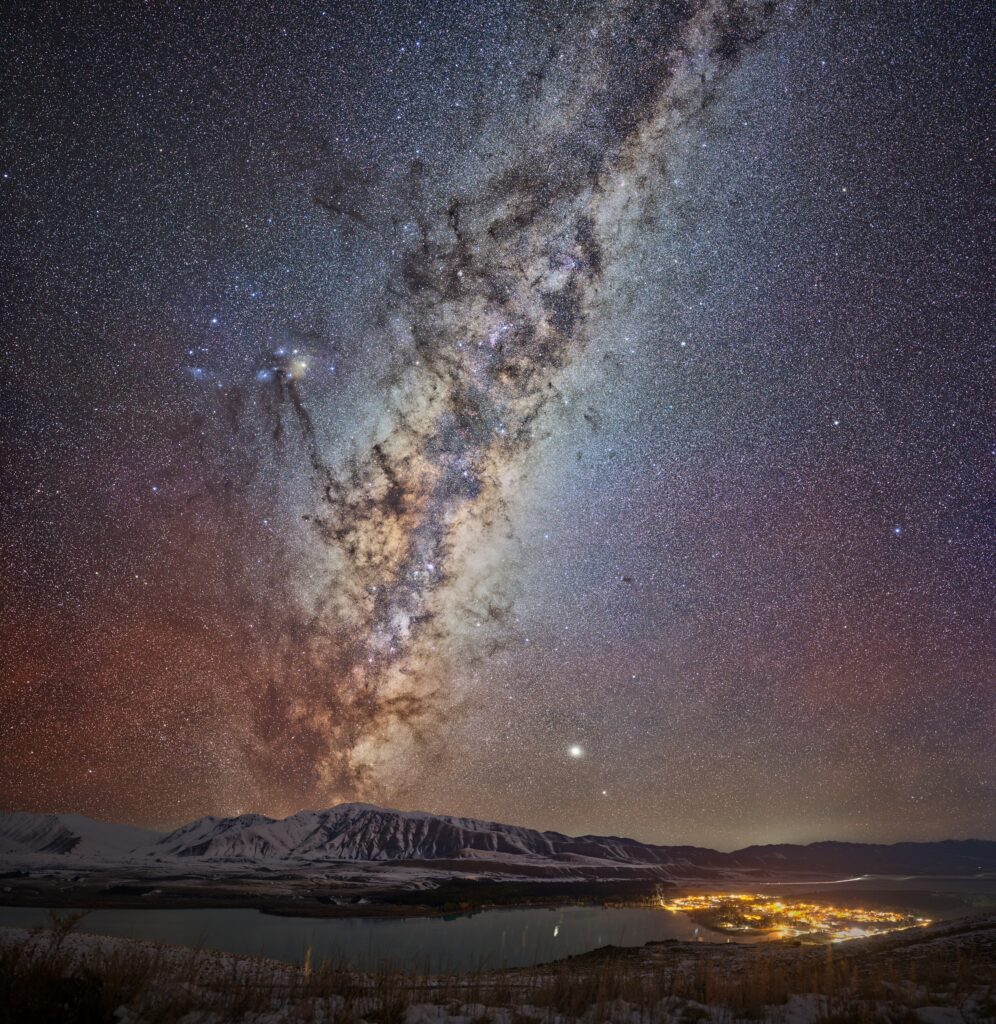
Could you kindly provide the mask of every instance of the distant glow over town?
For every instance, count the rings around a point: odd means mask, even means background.
[[[698,894],[660,900],[660,906],[667,911],[687,914],[707,927],[718,931],[744,933],[767,933],[771,939],[794,938],[836,942],[904,929],[930,925],[930,919],[893,911],[845,907],[791,900],[759,894],[719,893],[715,894]]]

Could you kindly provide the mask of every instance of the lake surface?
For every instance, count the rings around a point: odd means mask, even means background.
[[[647,942],[667,939],[725,941],[725,937],[701,928],[687,917],[655,909],[583,907],[495,909],[465,915],[427,918],[298,918],[267,915],[251,909],[220,909],[92,910],[77,926],[80,931],[136,938],[264,956],[299,963],[310,945],[314,962],[326,958],[345,965],[363,968],[385,965],[438,971],[527,966],[585,952],[605,945],[640,946]],[[46,926],[49,912],[42,908],[0,907],[0,927]]]
[[[569,906],[556,908],[510,908],[441,917],[381,918],[301,918],[266,915],[252,909],[142,909],[90,910],[77,927],[82,931],[263,956],[300,964],[310,945],[315,963],[326,958],[345,966],[368,968],[383,965],[434,971],[458,971],[532,965],[586,952],[606,945],[633,946],[669,939],[727,942],[734,937],[702,927],[685,915],[648,908],[615,909],[598,906]],[[798,896],[814,891],[834,894],[837,905],[861,907],[885,899],[890,907],[928,913],[935,920],[996,908],[996,878],[921,878],[886,876],[865,876],[835,882],[755,883],[768,892]],[[47,926],[49,919],[47,909],[0,906],[0,927]],[[737,941],[763,941],[763,937],[740,936]]]

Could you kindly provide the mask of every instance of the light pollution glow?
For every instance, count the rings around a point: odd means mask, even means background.
[[[893,911],[834,906],[785,899],[754,893],[716,893],[691,895],[660,900],[660,906],[670,912],[687,914],[712,929],[729,932],[765,932],[773,939],[808,936],[837,942],[932,924],[930,919]]]

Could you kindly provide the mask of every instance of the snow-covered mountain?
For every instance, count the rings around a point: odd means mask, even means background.
[[[905,873],[973,873],[996,870],[996,842],[966,840],[931,843],[868,844],[827,842],[806,845],[753,846],[730,854],[692,846],[660,846],[625,838],[587,835],[579,837],[468,818],[399,811],[353,803],[318,811],[302,811],[281,821],[256,814],[230,818],[205,817],[164,836],[155,844],[156,850],[171,856],[227,860],[385,861],[498,860],[661,867],[685,876],[718,871],[750,872]]]
[[[411,812],[390,811],[364,804],[344,804],[325,810],[300,812],[281,821],[255,814],[231,818],[205,817],[165,835],[155,846],[172,856],[247,859],[288,857],[323,860],[370,861],[457,858],[483,852],[523,856],[552,857],[556,852],[546,833],[481,821]]]
[[[76,856],[105,860],[119,860],[137,848],[144,848],[161,837],[161,833],[126,825],[99,822],[77,814],[35,814],[23,812],[0,813],[0,854],[35,854],[58,855],[72,854]]]
[[[605,861],[625,864],[654,865],[683,863],[691,852],[700,864],[712,852],[689,847],[655,847],[624,839],[588,836],[576,837],[468,818],[389,810],[365,804],[343,804],[323,811],[302,811],[281,821],[255,814],[231,818],[201,818],[166,835],[155,844],[157,851],[171,856],[222,859],[302,859],[310,861],[397,861],[455,859],[524,859],[567,862]]]
[[[535,868],[652,869],[656,875],[686,878],[719,874],[758,875],[825,873],[829,878],[867,873],[966,874],[996,871],[996,843],[976,840],[885,845],[842,843],[751,847],[730,854],[691,846],[658,846],[618,837],[588,836],[575,837],[481,820],[385,809],[366,804],[351,803],[316,811],[302,811],[281,820],[253,813],[230,818],[204,817],[165,834],[101,823],[75,815],[0,814],[0,857],[21,861],[42,855],[73,861],[162,862],[300,867],[314,868],[341,862],[466,862],[468,871],[481,862]]]

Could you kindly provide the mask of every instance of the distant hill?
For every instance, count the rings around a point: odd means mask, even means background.
[[[160,838],[161,833],[132,826],[100,822],[77,814],[36,814],[24,812],[0,813],[0,855],[36,854],[47,855],[72,855],[103,860],[117,860],[139,846],[146,846]]]
[[[728,855],[734,867],[741,870],[756,868],[769,872],[813,872],[834,875],[879,874],[904,874],[921,875],[938,874],[969,875],[993,872],[996,868],[996,842],[980,840],[947,840],[934,842],[905,842],[886,845],[826,841],[805,845],[784,844],[748,847]]]
[[[469,871],[476,862],[526,867],[649,869],[664,878],[779,876],[787,874],[836,878],[863,874],[968,875],[996,871],[996,841],[969,840],[885,845],[831,842],[797,845],[752,846],[729,854],[692,846],[651,845],[620,837],[566,835],[474,819],[390,810],[353,802],[318,811],[303,811],[281,820],[254,813],[230,818],[204,817],[165,834],[94,821],[77,815],[16,813],[0,814],[0,858],[22,862],[37,857],[114,863],[167,862],[256,865],[263,867],[317,866],[339,862],[465,862]]]

